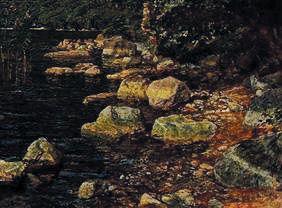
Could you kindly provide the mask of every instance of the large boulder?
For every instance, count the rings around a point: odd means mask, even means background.
[[[196,121],[188,119],[182,115],[173,115],[166,117],[161,117],[155,120],[155,122],[153,126],[152,133],[151,133],[153,137],[157,138],[169,143],[182,144],[190,144],[196,142],[202,141],[206,141],[213,136],[216,130],[216,125],[211,122],[205,120],[201,121]]]
[[[169,76],[169,77],[159,80],[153,81],[149,86],[146,91],[147,95],[148,96],[150,105],[154,108],[166,110],[168,110],[172,108],[178,104],[182,103],[188,100],[190,96],[190,92],[188,86],[183,82],[173,77]]]
[[[62,158],[62,154],[56,149],[54,145],[48,142],[47,139],[43,138],[39,138],[39,139],[35,141],[29,146],[25,155],[24,154],[23,162],[28,165],[26,166],[30,169],[38,169],[51,167],[55,167],[59,165]]]
[[[24,163],[20,161],[14,162],[9,162],[2,160],[0,160],[0,184],[7,185],[16,183],[23,175],[26,167]]]
[[[272,124],[274,125],[281,124],[282,107],[282,88],[277,88],[275,89],[270,89],[264,93],[259,97],[255,97],[252,101],[251,105],[247,112],[245,116],[244,124],[247,126],[252,127],[256,127],[265,124]]]
[[[141,117],[141,113],[139,109],[124,106],[122,107],[113,106],[109,106],[100,112],[99,116],[96,121],[97,122],[91,123],[87,123],[82,126],[81,131],[82,136],[89,138],[93,138],[106,140],[110,140],[117,139],[125,135],[128,135],[144,131],[144,128]]]
[[[227,186],[232,187],[242,187],[255,188],[259,187],[262,188],[269,187],[274,188],[278,187],[281,183],[282,177],[282,132],[279,133],[263,136],[257,139],[253,140],[244,141],[233,147],[216,163],[214,170],[215,176],[218,181]]]
[[[119,99],[128,100],[147,100],[147,98],[146,91],[149,85],[150,81],[150,80],[147,79],[140,76],[136,76],[138,77],[128,78],[122,81],[118,90],[117,95]]]

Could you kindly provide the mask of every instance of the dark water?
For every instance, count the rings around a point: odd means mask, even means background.
[[[4,120],[0,121],[0,159],[9,160],[20,160],[30,143],[40,137],[45,137],[56,145],[64,154],[63,164],[57,177],[51,184],[46,185],[42,188],[34,190],[27,186],[25,182],[18,188],[14,188],[11,190],[6,187],[0,188],[0,207],[77,207],[73,204],[82,204],[72,192],[77,190],[81,182],[87,179],[94,178],[104,177],[103,168],[103,159],[96,149],[95,145],[89,140],[80,137],[80,128],[83,123],[93,121],[96,117],[98,113],[103,107],[98,105],[92,108],[87,109],[81,104],[84,97],[90,94],[99,92],[106,89],[101,83],[96,81],[87,83],[81,78],[68,78],[57,80],[47,80],[42,74],[42,68],[37,68],[31,76],[27,84],[20,86],[0,86],[0,115],[4,116]]]

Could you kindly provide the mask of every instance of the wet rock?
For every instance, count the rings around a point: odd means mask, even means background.
[[[253,140],[244,141],[233,147],[217,162],[214,169],[214,173],[217,180],[223,184],[229,187],[241,187],[256,188],[258,187],[263,188],[267,187],[272,188],[277,188],[281,184],[282,174],[282,144],[282,133],[281,132],[272,134],[260,137],[260,138]]]
[[[78,197],[81,199],[89,199],[93,197],[94,195],[97,183],[98,182],[94,181],[90,180],[91,181],[86,181],[82,183],[79,189]]]
[[[27,166],[29,170],[38,169],[50,167],[55,167],[59,165],[62,158],[62,154],[56,149],[54,145],[50,143],[44,138],[40,138],[32,143],[28,148],[26,154],[24,155],[23,162],[28,165]]]
[[[170,76],[169,77],[159,80],[153,81],[148,87],[146,92],[149,99],[149,103],[153,108],[157,108],[165,110],[168,110],[172,108],[176,105],[186,101],[188,100],[190,96],[190,92],[188,86],[183,82]]]
[[[96,121],[97,122],[84,124],[81,129],[81,135],[88,138],[105,139],[109,139],[111,140],[120,138],[121,136],[128,135],[144,131],[144,128],[141,117],[141,113],[139,109],[127,107],[108,106],[104,110],[100,112],[99,116]]]
[[[128,78],[122,81],[122,83],[121,83],[117,93],[118,98],[124,100],[147,100],[147,98],[146,91],[149,85],[150,81],[149,79],[144,78],[140,76],[136,76],[138,77]]]
[[[160,201],[156,199],[150,195],[146,193],[144,193],[141,197],[140,202],[138,207],[141,208],[147,208],[151,207],[156,208],[167,208],[167,205],[166,205]]]
[[[57,76],[68,75],[73,74],[73,70],[71,68],[67,67],[50,67],[52,68],[48,68],[45,72],[46,75],[53,76]]]
[[[246,114],[244,122],[245,125],[250,127],[254,127],[259,126],[265,124],[270,124],[277,125],[281,123],[281,119],[282,111],[281,107],[282,105],[282,88],[277,88],[275,89],[271,89],[266,92],[261,96],[260,97],[256,97],[252,100],[251,105]]]
[[[88,63],[94,61],[94,59],[91,55],[91,52],[84,50],[70,50],[68,51],[63,51],[51,52],[47,53],[44,55],[44,59],[51,61],[55,63],[62,64],[69,64],[84,63]]]
[[[107,79],[112,80],[123,80],[127,78],[139,75],[143,75],[147,73],[148,72],[144,69],[132,68],[130,69],[122,70],[122,71],[117,73],[106,75]]]
[[[116,93],[108,92],[104,93],[100,93],[95,95],[90,95],[86,97],[83,101],[83,104],[86,105],[96,102],[107,101],[107,100],[111,100],[115,98],[116,98]]]
[[[216,130],[216,126],[211,122],[205,120],[201,121],[196,121],[188,119],[182,115],[172,115],[167,117],[161,117],[155,120],[155,122],[153,126],[152,133],[151,133],[153,137],[158,138],[166,142],[180,144],[190,144],[194,142],[205,141],[212,137]]]
[[[17,183],[18,181],[23,175],[26,167],[24,163],[19,161],[15,162],[9,162],[2,160],[0,160],[0,185],[8,185]]]

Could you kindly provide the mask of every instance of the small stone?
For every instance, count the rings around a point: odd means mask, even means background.
[[[73,70],[71,68],[67,67],[50,67],[52,68],[48,68],[45,72],[45,74],[52,76],[56,76],[69,75],[73,73]]]
[[[93,197],[94,195],[97,183],[96,181],[86,181],[82,183],[79,189],[78,197],[81,199],[89,199]]]
[[[60,152],[56,149],[54,145],[50,143],[44,138],[40,138],[32,143],[28,148],[26,153],[23,159],[23,162],[26,163],[28,168],[37,169],[44,168],[52,166],[58,166],[60,163],[62,156]]]
[[[167,206],[165,204],[154,198],[150,195],[146,193],[144,193],[141,197],[139,205],[139,208],[153,207],[156,208],[167,208]]]
[[[183,82],[170,76],[170,77],[165,78],[160,80],[153,81],[149,86],[146,92],[149,99],[149,103],[152,107],[165,110],[168,110],[172,108],[176,105],[177,105],[186,101],[190,98],[190,91],[187,85]]]
[[[132,78],[128,78],[122,81],[122,83],[121,83],[117,93],[118,98],[124,100],[147,100],[147,98],[146,91],[149,85],[150,82],[151,81],[140,76],[137,77]]]
[[[20,180],[24,173],[26,167],[24,163],[19,161],[17,162],[7,162],[3,160],[0,160],[0,184],[4,184],[4,185],[8,184],[13,184],[17,182]]]

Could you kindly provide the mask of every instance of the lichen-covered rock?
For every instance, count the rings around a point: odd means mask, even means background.
[[[25,155],[24,154],[23,162],[28,165],[26,166],[30,169],[37,169],[49,167],[54,167],[59,165],[62,158],[62,154],[56,149],[54,145],[48,142],[47,139],[43,138],[39,138],[39,139],[35,141],[29,146]]]
[[[186,189],[181,189],[183,190],[178,190],[177,192],[170,194],[166,194],[162,196],[162,203],[163,201],[166,205],[167,204],[172,207],[183,208],[189,207],[194,205],[194,198],[190,190]]]
[[[16,162],[9,162],[2,160],[0,160],[0,184],[7,185],[16,183],[16,182],[22,177],[26,167],[24,163],[20,161]]]
[[[190,96],[190,92],[188,86],[183,82],[170,76],[169,77],[159,80],[153,81],[149,86],[146,91],[146,93],[149,99],[149,104],[154,108],[162,109],[164,110],[168,110],[175,106],[175,105],[179,104],[188,100]]]
[[[119,99],[126,100],[147,100],[147,98],[146,91],[149,85],[150,81],[150,80],[147,79],[140,76],[136,76],[138,77],[128,78],[122,81],[118,90],[117,95]]]
[[[227,186],[232,187],[245,187],[254,188],[259,187],[263,188],[268,187],[274,188],[278,187],[281,183],[282,177],[282,160],[281,162],[282,154],[282,132],[274,134],[268,135],[259,138],[255,140],[251,140],[245,141],[231,148],[216,164],[214,170],[215,176],[219,182]]]
[[[141,197],[139,205],[139,208],[147,208],[151,207],[156,208],[167,208],[167,205],[156,199],[150,195],[146,193],[144,193]]]
[[[79,189],[78,196],[81,199],[89,199],[93,197],[95,192],[95,190],[97,183],[98,182],[94,181],[90,180],[92,181],[86,181],[82,183]]]
[[[211,122],[205,120],[201,121],[196,121],[188,119],[182,115],[172,115],[167,117],[161,117],[155,120],[155,122],[153,126],[152,133],[151,133],[153,137],[158,138],[166,142],[178,144],[190,144],[194,142],[205,141],[212,137],[216,130],[216,125]]]
[[[268,124],[272,124],[274,125],[281,124],[282,107],[282,88],[277,88],[275,89],[271,89],[265,92],[262,96],[258,97],[255,97],[252,101],[251,105],[246,114],[245,117],[244,123],[246,126],[253,127],[259,126],[267,123]]]
[[[106,140],[110,140],[117,139],[125,135],[128,135],[144,131],[144,128],[141,117],[141,113],[139,109],[124,106],[122,107],[113,106],[109,106],[100,112],[99,116],[96,121],[97,122],[84,124],[81,129],[81,135],[90,138],[94,138],[98,139],[100,138]]]
[[[73,70],[71,68],[67,67],[50,67],[52,68],[48,68],[45,72],[46,75],[53,76],[57,76],[68,75],[73,74]]]

